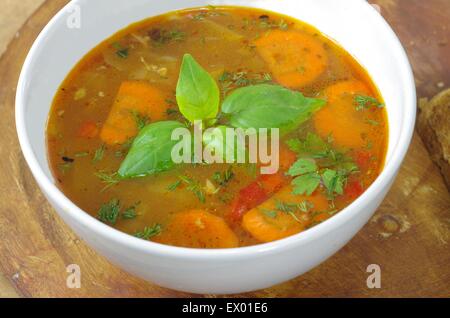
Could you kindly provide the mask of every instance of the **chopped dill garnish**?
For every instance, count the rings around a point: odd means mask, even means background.
[[[120,201],[117,199],[113,199],[107,203],[103,204],[100,208],[98,212],[98,217],[101,221],[105,223],[109,223],[113,225],[116,223],[120,212]]]
[[[230,166],[227,170],[222,173],[218,171],[214,173],[213,178],[213,179],[220,187],[225,186],[232,180],[234,176],[234,172],[232,170],[232,166]]]
[[[194,193],[201,203],[205,203],[205,195],[203,190],[199,182],[189,177],[185,176],[179,176],[179,179],[187,186],[187,190],[192,191],[190,192]]]
[[[122,212],[122,219],[124,219],[128,220],[133,219],[137,217],[136,207],[141,203],[139,201],[132,206],[126,209]]]
[[[266,216],[273,219],[274,218],[276,218],[278,214],[277,211],[273,210],[262,209],[262,213]]]
[[[376,98],[369,96],[359,95],[355,95],[354,100],[356,110],[360,111],[361,110],[367,109],[371,107],[375,107],[382,108],[384,107],[384,104],[379,102]]]
[[[230,91],[236,88],[259,84],[268,83],[272,82],[272,77],[270,73],[250,73],[246,71],[232,72],[224,71],[219,78],[219,82],[223,95],[225,95]]]
[[[124,59],[128,57],[129,53],[129,47],[125,48],[120,45],[120,43],[116,42],[111,45],[116,49],[116,55],[119,57]]]
[[[93,159],[93,162],[97,162],[102,160],[103,159],[106,148],[105,144],[103,144],[95,151]]]
[[[155,236],[160,234],[162,230],[162,228],[160,224],[155,224],[154,226],[150,227],[145,227],[143,231],[139,232],[136,232],[134,235],[135,237],[147,240]]]
[[[98,212],[98,219],[105,223],[109,223],[110,224],[115,225],[120,215],[122,219],[127,220],[133,219],[137,217],[136,207],[140,204],[139,202],[130,207],[125,209],[121,213],[121,207],[119,199],[113,198],[109,202],[102,204]]]
[[[99,178],[100,179],[102,183],[106,184],[104,188],[100,191],[102,192],[105,191],[110,188],[114,186],[120,182],[120,178],[117,172],[112,173],[108,173],[104,171],[100,171],[95,173],[95,176]]]
[[[177,180],[177,181],[169,185],[167,188],[169,191],[173,191],[178,188],[181,184],[182,182],[181,180]]]
[[[131,112],[133,116],[137,127],[139,131],[143,129],[144,127],[150,123],[150,118],[147,116],[143,115],[136,111],[131,111]]]
[[[150,30],[148,34],[154,43],[158,45],[162,45],[167,44],[171,42],[176,42],[183,41],[186,37],[186,33],[182,31],[178,30],[168,30],[155,28],[155,29]]]

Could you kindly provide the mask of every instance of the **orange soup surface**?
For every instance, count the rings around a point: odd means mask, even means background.
[[[375,180],[383,167],[388,138],[387,119],[382,98],[367,73],[355,59],[337,44],[309,25],[286,16],[250,8],[213,6],[169,13],[131,25],[100,44],[85,56],[68,75],[55,96],[47,127],[47,140],[50,163],[57,185],[74,203],[104,223],[142,239],[175,246],[199,248],[229,248],[253,245],[281,239],[304,231],[328,219],[358,198]],[[192,130],[193,120],[200,120],[205,128],[278,128],[280,132],[279,151],[279,170],[271,174],[261,174],[262,163],[174,163],[170,161],[171,132],[177,127]]]

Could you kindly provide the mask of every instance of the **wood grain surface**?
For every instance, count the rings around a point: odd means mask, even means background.
[[[55,297],[183,297],[190,295],[162,288],[129,275],[111,264],[79,240],[52,209],[38,188],[22,156],[17,140],[14,122],[14,98],[18,75],[27,52],[38,33],[48,21],[67,1],[63,0],[47,0],[25,24],[0,60],[0,108],[2,112],[0,119],[0,170],[2,174],[0,181],[0,296]],[[374,217],[353,240],[334,256],[308,273],[291,281],[272,288],[235,297],[305,297],[309,296],[374,297],[395,297],[450,296],[450,196],[437,169],[433,164],[420,138],[416,134],[405,162],[393,187]],[[450,82],[450,57],[449,30],[450,2],[446,0],[379,0],[370,2],[380,5],[382,14],[391,24],[406,47],[414,68],[419,95],[431,97]],[[380,289],[369,289],[366,284],[368,275],[366,271],[368,264],[378,264],[381,268],[382,285]],[[66,286],[67,273],[65,268],[70,264],[78,264],[81,269],[81,289],[71,289]]]

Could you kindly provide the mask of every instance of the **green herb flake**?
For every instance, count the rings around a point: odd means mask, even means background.
[[[205,203],[206,201],[204,192],[199,182],[189,177],[185,176],[179,176],[179,179],[187,186],[187,190],[188,190],[195,194],[195,195],[199,200],[201,203]]]
[[[169,116],[176,114],[180,113],[179,112],[178,110],[171,108],[169,108],[166,110],[166,114]]]
[[[149,31],[149,35],[153,42],[158,45],[162,45],[167,44],[173,42],[179,42],[184,41],[186,37],[186,33],[182,31],[178,30],[174,30],[158,29],[156,28]]]
[[[370,125],[375,126],[379,126],[380,124],[378,121],[369,119],[366,119],[365,122]]]
[[[97,162],[102,160],[103,159],[106,148],[105,144],[103,144],[95,151],[93,159],[93,162]]]
[[[264,215],[272,219],[276,218],[278,214],[277,211],[264,209],[263,208],[262,212]]]
[[[150,227],[145,227],[143,231],[134,233],[134,236],[141,239],[147,240],[153,237],[158,235],[162,232],[162,228],[160,224],[155,224],[154,226]]]
[[[121,208],[120,201],[117,199],[112,199],[107,203],[103,204],[100,208],[98,212],[98,219],[105,223],[109,223],[110,224],[115,225],[120,215],[121,219],[128,220],[135,219],[137,216],[136,207],[141,203],[139,202],[130,207],[126,208],[122,213]]]
[[[132,114],[136,124],[136,126],[140,132],[144,127],[150,123],[150,118],[147,116],[143,115],[136,111],[131,111]]]
[[[137,202],[132,206],[124,210],[121,215],[122,217],[122,219],[129,220],[134,219],[137,217],[137,213],[136,209],[140,202]]]
[[[372,107],[383,108],[384,104],[379,102],[376,98],[369,96],[359,95],[355,95],[354,100],[356,110],[358,111],[371,108]]]
[[[120,211],[120,201],[117,199],[113,199],[107,203],[103,204],[100,208],[98,212],[98,217],[102,222],[112,224],[112,225],[116,224]]]
[[[331,197],[333,197],[335,193],[336,194],[342,195],[345,182],[346,182],[346,177],[343,173],[333,170],[329,169],[325,169],[322,175],[323,184],[327,190],[327,194]]]
[[[120,58],[124,58],[124,59],[128,57],[129,53],[129,48],[126,48],[116,51],[116,53]]]
[[[316,160],[317,166],[320,168],[339,168],[356,167],[351,158],[344,153],[334,149],[332,145],[333,140],[332,136],[328,136],[327,140],[325,141],[317,135],[309,132],[304,140],[294,139],[287,140],[288,147],[302,157],[309,158]]]
[[[213,178],[214,181],[220,186],[225,186],[232,180],[234,176],[234,172],[232,170],[232,166],[230,166],[227,170],[222,173],[218,171],[214,173]]]
[[[259,28],[267,30],[274,29],[279,29],[284,31],[288,29],[289,28],[289,24],[284,20],[283,19],[274,21],[269,18],[271,17],[263,15],[259,19]]]
[[[276,209],[289,215],[296,221],[300,223],[300,221],[296,215],[295,213],[298,212],[299,208],[297,204],[293,203],[287,203],[277,200],[276,203]]]
[[[309,211],[314,208],[314,204],[306,199],[298,204],[299,210],[305,213]]]
[[[112,47],[116,49],[116,55],[119,57],[124,59],[128,57],[129,53],[129,49],[127,46],[126,48],[121,45],[120,43],[116,42],[115,41],[112,45]]]
[[[226,71],[221,74],[219,78],[219,82],[221,89],[223,95],[225,96],[229,92],[235,88],[267,83],[272,83],[273,79],[271,73],[254,73],[246,71],[232,72]]]
[[[104,188],[100,191],[103,192],[112,187],[116,185],[120,182],[120,177],[119,177],[117,172],[112,173],[108,173],[104,171],[100,171],[95,173],[95,176],[99,178],[100,179],[102,183],[106,184]]]
[[[167,188],[169,191],[173,191],[177,189],[181,184],[182,182],[181,180],[177,180],[177,181],[169,185]]]
[[[287,173],[287,175],[292,176],[296,176],[317,171],[317,166],[314,160],[310,159],[301,158],[295,162],[290,168]]]
[[[313,172],[296,177],[292,182],[293,188],[294,186],[293,193],[293,194],[300,195],[310,195],[316,190],[320,183],[321,179],[319,174],[314,172]]]

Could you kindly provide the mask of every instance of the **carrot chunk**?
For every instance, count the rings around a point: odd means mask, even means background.
[[[343,81],[328,87],[325,91],[327,99],[327,105],[317,112],[314,117],[314,125],[317,132],[321,137],[325,138],[331,134],[336,144],[343,147],[356,148],[363,147],[365,143],[363,136],[370,132],[370,125],[364,121],[364,111],[357,111],[355,104],[355,96],[359,94],[369,96],[371,95],[370,91],[364,83],[354,80]]]
[[[174,216],[171,222],[161,235],[155,237],[154,241],[165,244],[182,247],[199,248],[229,248],[238,247],[239,244],[238,239],[234,232],[231,230],[223,219],[219,217],[202,210],[190,210],[190,211],[179,213]]]
[[[269,242],[281,239],[293,235],[302,231],[313,221],[309,214],[305,213],[299,213],[297,212],[293,214],[288,211],[280,211],[280,204],[292,207],[293,204],[301,204],[303,201],[310,210],[307,212],[320,211],[324,211],[328,209],[328,202],[325,196],[317,192],[310,196],[302,196],[292,194],[292,186],[286,186],[267,201],[255,208],[247,212],[242,219],[242,227],[258,240],[262,242]]]
[[[257,39],[254,43],[258,52],[268,65],[276,80],[281,84],[290,88],[299,88],[311,83],[323,73],[327,67],[328,61],[327,53],[320,42],[310,35],[295,31],[291,31],[273,30],[268,34]]]
[[[142,116],[147,117],[152,121],[159,121],[166,118],[167,105],[165,101],[166,98],[162,92],[153,86],[147,83],[139,81],[126,81],[121,84],[114,103],[107,119],[101,131],[100,138],[107,144],[112,145],[125,143],[129,138],[133,137],[138,133],[138,129],[136,121],[136,116]]]

